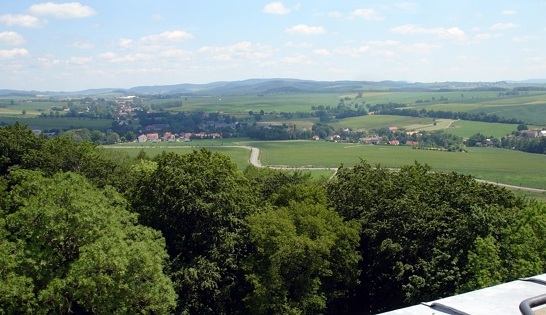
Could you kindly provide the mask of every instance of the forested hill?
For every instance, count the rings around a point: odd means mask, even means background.
[[[167,152],[151,158],[143,151],[135,158],[66,137],[40,138],[24,126],[17,124],[0,128],[0,314],[290,314],[372,314],[546,272],[546,207],[543,203],[520,199],[505,189],[477,182],[471,177],[455,173],[439,173],[422,164],[405,165],[397,172],[362,162],[350,167],[343,166],[333,180],[315,180],[305,174],[250,167],[241,173],[227,156],[203,149],[182,155]]]
[[[397,81],[324,81],[303,80],[280,78],[272,78],[270,79],[252,79],[240,81],[225,81],[202,84],[183,84],[148,86],[139,86],[126,89],[114,87],[112,88],[92,89],[80,91],[36,91],[0,90],[0,96],[7,95],[21,95],[26,96],[31,95],[66,96],[93,96],[112,93],[120,93],[128,95],[148,95],[152,94],[210,96],[231,95],[255,95],[285,93],[352,93],[362,91],[426,91],[430,92],[439,91],[506,91],[516,88],[522,88],[528,90],[546,90],[546,84],[541,81],[519,82],[508,82],[504,81],[496,82],[440,82],[428,83]]]

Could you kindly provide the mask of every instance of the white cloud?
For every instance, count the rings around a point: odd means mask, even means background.
[[[364,20],[371,21],[377,21],[382,20],[385,18],[381,16],[373,9],[368,9],[362,8],[353,11],[352,14],[354,16],[363,18]]]
[[[498,38],[502,37],[502,34],[498,34],[484,33],[477,33],[474,38],[478,41],[487,40],[494,38]]]
[[[174,49],[170,50],[162,51],[160,54],[161,57],[170,58],[175,58],[181,60],[189,60],[193,54],[191,52],[179,49]]]
[[[244,41],[232,45],[226,46],[205,46],[198,49],[198,53],[207,54],[213,59],[219,61],[228,61],[240,58],[248,59],[252,60],[261,59],[269,57],[276,51],[273,47],[259,45],[255,45],[248,41]]]
[[[154,34],[145,36],[140,39],[143,42],[178,42],[190,39],[192,39],[195,37],[193,35],[187,32],[179,30],[174,30],[176,31],[166,31],[162,33],[158,34]]]
[[[287,29],[286,30],[287,33],[299,35],[320,35],[326,33],[326,31],[323,27],[317,26],[310,26],[303,24],[299,24]]]
[[[304,42],[297,42],[289,41],[285,43],[285,46],[291,48],[309,48],[314,46],[313,43],[302,41]]]
[[[15,49],[7,50],[0,50],[0,59],[8,59],[18,57],[23,57],[29,55],[29,51],[23,48],[13,48]]]
[[[9,14],[5,14],[5,15],[0,16],[0,22],[1,22],[8,26],[12,26],[33,27],[38,27],[42,24],[40,20],[36,17],[29,15],[24,15],[20,14],[16,15]]]
[[[503,13],[501,14],[506,15],[514,15],[518,13],[514,10],[505,10],[501,12]]]
[[[263,10],[265,13],[272,14],[277,14],[282,15],[290,13],[291,11],[290,9],[286,8],[282,2],[274,2],[266,4]]]
[[[447,39],[452,38],[462,40],[466,38],[464,31],[457,27],[447,28],[427,28],[420,26],[412,24],[407,24],[397,27],[391,28],[391,32],[404,35],[435,35],[441,38],[445,38]]]
[[[39,15],[46,15],[51,16],[62,19],[79,18],[83,18],[91,16],[96,14],[96,11],[92,8],[88,6],[83,5],[77,2],[63,3],[58,3],[48,2],[46,3],[34,4],[28,9],[32,14]]]
[[[416,43],[404,47],[403,49],[407,52],[416,54],[425,55],[431,54],[433,51],[438,49],[442,46],[436,45],[438,44],[422,43]]]
[[[519,26],[513,23],[497,23],[493,25],[488,29],[493,30],[505,30],[509,29],[518,28]]]
[[[92,62],[93,60],[93,58],[89,57],[72,57],[66,62],[72,65],[82,65],[80,66],[86,65]]]
[[[314,62],[304,55],[298,55],[296,56],[286,57],[281,60],[282,62],[290,64],[297,64],[310,65],[314,64]]]
[[[512,40],[512,41],[517,42],[527,42],[532,41],[538,39],[538,37],[537,36],[527,35],[524,35],[522,36],[513,37]]]
[[[86,50],[95,48],[95,45],[92,43],[88,41],[74,41],[71,46],[78,49]]]
[[[313,54],[321,56],[329,56],[332,54],[326,49],[315,49],[314,51],[313,49]]]
[[[368,45],[363,45],[365,46],[353,47],[342,47],[336,48],[334,49],[334,53],[344,55],[348,55],[352,57],[358,57],[362,55],[370,52],[371,47]]]
[[[115,63],[123,63],[141,61],[145,60],[149,60],[153,57],[147,54],[139,53],[124,55],[119,55],[113,52],[107,52],[105,53],[99,54],[99,56],[98,57],[108,62]]]
[[[125,49],[130,48],[132,47],[133,41],[132,39],[125,38],[121,38],[118,42],[118,46],[121,48]]]
[[[19,34],[15,32],[10,31],[6,31],[4,32],[0,32],[0,43],[2,43],[8,45],[17,46],[22,44],[25,43],[25,39]]]

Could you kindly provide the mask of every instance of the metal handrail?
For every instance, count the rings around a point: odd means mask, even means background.
[[[534,311],[531,309],[534,307],[546,304],[546,294],[534,297],[525,300],[520,303],[519,308],[522,315],[535,315]]]

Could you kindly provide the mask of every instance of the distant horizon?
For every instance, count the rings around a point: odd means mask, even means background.
[[[153,84],[147,85],[143,84],[126,87],[113,86],[93,87],[74,90],[63,89],[59,90],[20,89],[13,89],[0,87],[0,91],[30,92],[59,93],[74,93],[92,90],[128,90],[147,87],[159,87],[176,86],[189,85],[202,86],[211,85],[217,83],[231,83],[258,80],[268,81],[281,80],[298,81],[321,82],[368,82],[372,83],[389,82],[403,82],[409,84],[431,84],[454,83],[475,83],[490,84],[504,82],[512,84],[546,84],[546,79],[536,79],[538,78],[519,80],[506,80],[484,81],[461,81],[447,80],[430,82],[401,80],[392,80],[390,79],[380,80],[319,80],[307,79],[271,77],[272,78],[251,78],[239,80],[229,80],[215,81],[203,83],[197,83],[187,82],[168,84]]]

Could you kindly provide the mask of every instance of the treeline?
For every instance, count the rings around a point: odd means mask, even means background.
[[[517,132],[511,136],[501,137],[499,138],[491,136],[487,137],[480,133],[473,135],[466,140],[466,145],[470,147],[481,146],[490,146],[521,151],[529,153],[546,154],[546,137],[541,136],[537,137],[525,137]]]
[[[484,112],[477,113],[465,112],[440,111],[421,109],[420,110],[408,108],[401,109],[397,107],[395,108],[386,108],[376,112],[376,114],[389,115],[395,115],[415,117],[424,117],[460,120],[476,121],[498,123],[518,124],[522,124],[525,122],[512,118],[506,118],[493,114],[488,114]]]
[[[546,265],[546,205],[520,199],[504,188],[478,183],[471,177],[454,173],[435,173],[427,166],[416,163],[394,172],[362,161],[353,167],[341,167],[334,180],[314,180],[307,174],[249,167],[243,173],[224,155],[202,150],[183,155],[164,153],[150,159],[143,150],[136,159],[67,137],[41,138],[19,124],[0,128],[0,313],[11,314],[59,313],[170,314],[371,314],[438,298],[544,272]]]

